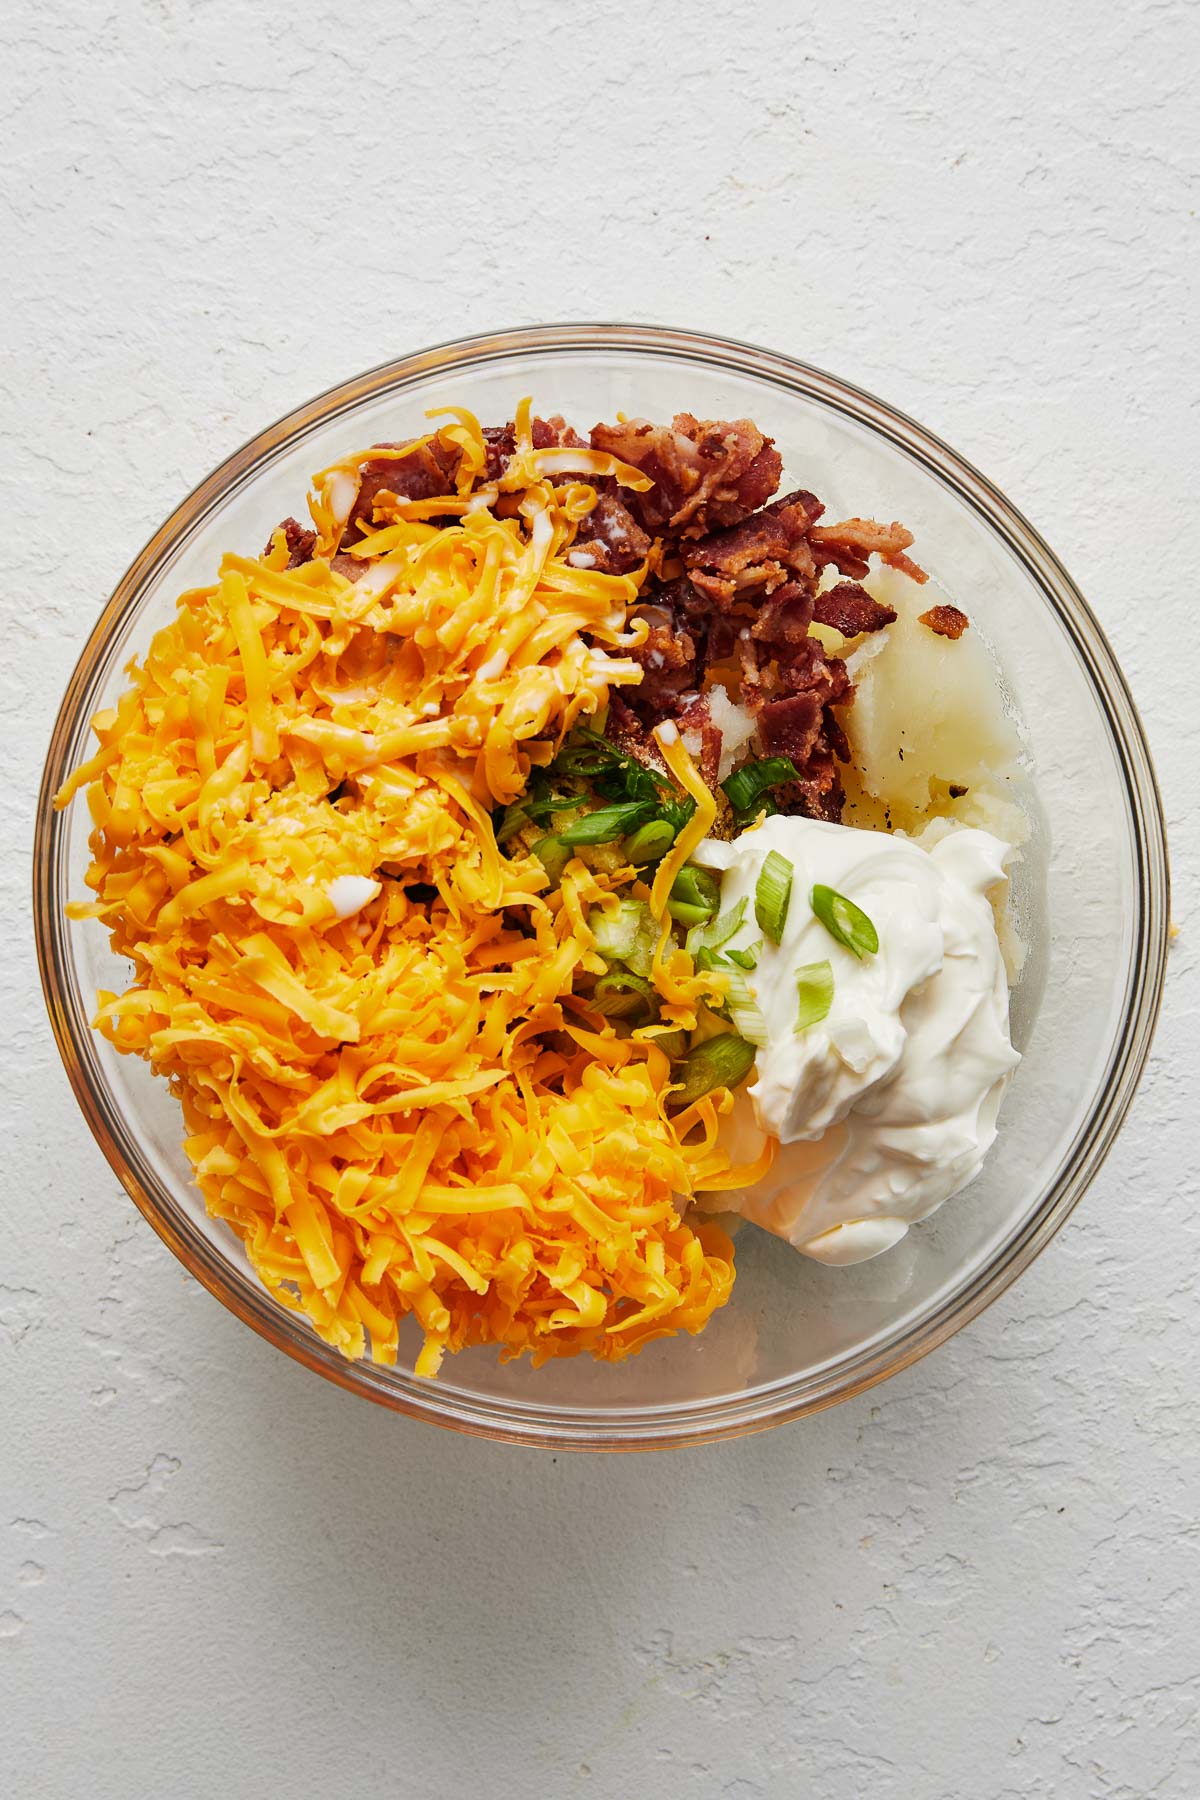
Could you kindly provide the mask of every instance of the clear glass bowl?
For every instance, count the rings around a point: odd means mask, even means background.
[[[1168,875],[1160,804],[1141,726],[1112,653],[1085,602],[1046,544],[999,492],[944,444],[876,399],[817,370],[748,345],[656,328],[578,325],[533,328],[463,340],[393,362],[320,396],[248,442],[185,500],[136,559],[92,630],[54,727],[40,800],[34,867],[35,916],[44,986],[60,1050],[87,1121],[132,1199],[189,1270],[246,1323],[284,1351],[347,1389],[411,1415],[495,1438],[561,1448],[633,1449],[715,1440],[791,1419],[866,1388],[940,1344],[1002,1291],[1054,1235],[1096,1172],[1123,1118],[1147,1054],[1160,996],[1167,937]],[[1015,898],[1031,957],[1013,997],[1014,1036],[1025,1055],[1001,1116],[1000,1136],[978,1181],[888,1254],[854,1269],[826,1269],[749,1227],[739,1233],[735,1296],[702,1336],[659,1342],[617,1368],[578,1358],[535,1370],[480,1349],[448,1360],[436,1382],[415,1380],[405,1335],[396,1369],[348,1363],[260,1288],[229,1228],[208,1218],[189,1177],[177,1104],[141,1061],[119,1056],[88,1027],[97,987],[124,984],[101,927],[67,923],[65,901],[84,894],[88,821],[83,803],[56,815],[50,797],[86,753],[89,717],[121,691],[125,664],[169,617],[180,590],[210,580],[224,549],[256,552],[280,518],[301,511],[309,473],[351,448],[420,432],[426,407],[462,401],[486,420],[504,421],[525,392],[542,413],[560,411],[584,429],[620,410],[666,419],[680,409],[708,418],[753,416],[785,456],[785,485],[817,490],[833,518],[853,514],[902,519],[916,534],[919,559],[965,609],[992,649],[1024,734],[1038,815]]]

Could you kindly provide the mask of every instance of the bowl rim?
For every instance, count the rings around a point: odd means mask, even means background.
[[[644,324],[566,322],[471,334],[395,358],[324,390],[247,440],[184,497],[133,560],[95,622],[69,681],[53,728],[38,799],[33,854],[33,907],[39,972],[55,1039],[79,1106],[103,1153],[135,1205],[181,1262],[223,1305],[278,1349],[341,1387],[406,1415],[494,1440],[564,1449],[638,1450],[697,1444],[748,1434],[816,1412],[863,1391],[923,1357],[976,1317],[1023,1272],[1063,1224],[1098,1171],[1123,1121],[1148,1057],[1161,999],[1169,935],[1170,884],[1163,810],[1146,736],[1123,673],[1087,601],[1045,540],[998,488],[935,434],[869,392],[805,362],[733,337]],[[705,1401],[579,1410],[508,1397],[503,1400],[346,1360],[257,1285],[234,1288],[226,1265],[191,1221],[161,1191],[102,1085],[89,1075],[91,1029],[71,1003],[63,913],[66,818],[52,807],[86,722],[82,703],[118,632],[154,573],[234,485],[247,479],[282,447],[374,395],[407,387],[436,372],[476,367],[530,354],[551,356],[582,353],[676,356],[776,383],[864,425],[957,494],[984,527],[999,536],[1040,590],[1077,654],[1110,732],[1127,795],[1138,878],[1126,1012],[1090,1110],[1040,1203],[971,1279],[946,1291],[928,1315],[873,1342],[832,1367]]]

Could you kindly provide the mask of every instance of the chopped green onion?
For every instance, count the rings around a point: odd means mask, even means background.
[[[668,913],[679,922],[692,926],[705,923],[718,912],[720,893],[718,884],[709,872],[686,863],[674,880],[668,902]]]
[[[827,886],[818,884],[812,888],[811,903],[813,912],[834,939],[845,946],[860,960],[867,954],[878,952],[879,942],[876,927],[869,917],[850,899]]]
[[[700,948],[720,948],[737,932],[743,921],[748,901],[744,896],[735,908],[719,916],[709,924],[694,929],[688,934],[687,948],[694,954]]]
[[[671,825],[676,836],[688,824],[695,812],[695,801],[690,795],[682,798],[668,800],[661,803],[658,810],[660,817]]]
[[[796,973],[799,995],[799,1014],[795,1032],[799,1034],[826,1018],[831,1008],[834,992],[834,979],[831,965],[827,959],[802,966]]]
[[[683,1060],[679,1070],[680,1088],[670,1096],[674,1106],[687,1106],[716,1087],[736,1087],[749,1072],[755,1061],[755,1047],[736,1033],[730,1032],[712,1037],[693,1047]]]
[[[626,839],[623,848],[627,860],[636,867],[658,861],[671,847],[676,835],[671,825],[666,820],[652,819],[641,826]]]
[[[601,808],[587,814],[562,830],[559,834],[562,842],[572,845],[607,843],[624,836],[645,821],[653,809],[652,803],[642,801],[635,801],[630,803]]]
[[[678,901],[669,901],[667,910],[672,919],[688,928],[692,928],[703,924],[711,918],[711,910],[702,905],[694,905]]]
[[[555,794],[544,792],[533,792],[503,810],[495,830],[497,845],[503,845],[530,823],[545,824],[554,812],[579,808],[586,798],[578,794]]]
[[[610,918],[599,907],[589,910],[587,924],[595,939],[597,950],[608,961],[623,963],[640,977],[649,977],[660,928],[643,901],[622,901],[616,914]]]
[[[761,798],[770,788],[799,778],[799,772],[788,757],[771,757],[746,764],[729,776],[721,785],[734,811],[739,814],[749,814],[756,811]]]
[[[726,949],[725,953],[729,959],[743,969],[752,972],[757,966],[760,952],[764,940],[760,939],[753,945],[743,949]]]
[[[741,968],[727,963],[725,969],[728,984],[726,1002],[731,1020],[740,1035],[760,1048],[767,1044],[767,1028],[765,1018]]]
[[[588,779],[608,769],[619,765],[623,759],[621,752],[601,735],[579,727],[574,741],[564,744],[551,764],[552,771],[574,777]]]
[[[624,752],[599,733],[580,727],[554,758],[550,772],[590,782],[604,798],[615,801],[654,800],[661,790],[670,790],[671,784],[667,777]]]
[[[781,942],[787,915],[795,867],[790,860],[773,850],[768,853],[758,877],[755,895],[755,918],[768,938],[777,945]]]
[[[614,970],[600,977],[593,992],[593,1006],[606,1017],[624,1019],[636,1027],[650,1022],[657,1014],[655,991],[649,981],[627,970]]]
[[[531,847],[530,852],[543,866],[552,881],[557,882],[571,856],[570,849],[558,838],[552,835],[540,838]]]
[[[702,944],[695,952],[695,967],[702,972],[719,972],[726,978],[726,993],[723,1010],[727,1010],[731,1019],[741,1036],[760,1047],[766,1046],[767,1038],[766,1022],[741,967],[731,962],[725,953]]]
[[[660,1049],[673,1061],[682,1059],[687,1053],[689,1041],[689,1033],[681,1028],[655,1035],[652,1041]]]
[[[528,807],[523,803],[519,802],[505,808],[495,829],[495,837],[497,845],[502,845],[514,836],[526,825],[531,822]]]

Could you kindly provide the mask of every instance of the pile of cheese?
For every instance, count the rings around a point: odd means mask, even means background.
[[[358,495],[363,452],[318,475],[310,507],[319,534],[315,559],[291,570],[282,532],[262,558],[226,555],[216,584],[183,594],[116,707],[93,720],[98,749],[58,798],[86,787],[93,825],[92,901],[72,910],[103,921],[136,972],[124,994],[101,994],[98,1028],[171,1080],[187,1119],[187,1152],[210,1211],[234,1227],[264,1283],[345,1354],[394,1361],[402,1315],[414,1313],[425,1335],[417,1372],[435,1374],[445,1349],[495,1342],[508,1354],[623,1356],[656,1337],[701,1327],[733,1285],[732,1248],[716,1226],[683,1224],[680,1211],[693,1191],[745,1181],[716,1147],[717,1100],[669,1115],[670,1066],[655,1033],[695,1023],[705,984],[670,938],[664,910],[671,872],[711,818],[711,802],[678,744],[663,747],[681,782],[703,802],[653,892],[663,928],[655,972],[663,1002],[658,1024],[622,1038],[572,993],[577,973],[603,971],[586,916],[644,890],[633,868],[599,875],[574,859],[553,891],[536,859],[499,854],[488,813],[518,796],[575,721],[603,711],[610,685],[640,679],[626,616],[642,574],[616,578],[570,565],[570,545],[596,498],[589,474],[644,488],[645,477],[594,451],[534,450],[527,403],[518,412],[516,453],[500,481],[484,485],[485,445],[477,420],[457,409],[437,436],[459,455],[456,493],[414,503],[383,493],[350,556],[364,567],[355,580],[332,566]]]

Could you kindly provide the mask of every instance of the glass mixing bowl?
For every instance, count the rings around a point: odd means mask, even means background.
[[[876,399],[820,371],[749,345],[656,328],[578,325],[531,328],[450,343],[383,366],[316,398],[239,449],[179,506],[133,563],[91,633],[55,723],[40,800],[34,862],[35,916],[44,986],[59,1047],[87,1122],[132,1199],[189,1270],[237,1315],[282,1350],[347,1389],[405,1413],[494,1438],[561,1448],[633,1449],[715,1440],[791,1419],[866,1388],[934,1348],[997,1296],[1053,1237],[1099,1167],[1128,1106],[1148,1050],[1159,1001],[1167,938],[1168,879],[1161,809],[1141,725],[1111,651],[1081,595],[1045,543],[997,490],[944,444]],[[735,1295],[702,1336],[661,1341],[615,1368],[578,1358],[535,1369],[479,1349],[448,1360],[436,1382],[413,1378],[414,1335],[394,1369],[347,1362],[259,1286],[229,1228],[208,1218],[189,1177],[177,1104],[143,1062],[116,1054],[89,1026],[96,988],[124,983],[99,925],[67,923],[64,903],[83,894],[89,817],[83,801],[56,815],[51,795],[86,753],[89,717],[119,695],[127,662],[171,615],[179,591],[211,580],[223,550],[257,551],[280,518],[302,510],[308,475],[348,449],[421,432],[426,407],[464,402],[486,421],[503,421],[527,392],[541,413],[561,412],[584,429],[621,411],[665,419],[683,409],[703,418],[750,416],[775,438],[785,460],[784,485],[815,489],[833,519],[851,514],[901,519],[915,532],[919,560],[967,612],[992,651],[1022,732],[1037,805],[1014,900],[1029,956],[1012,1001],[1014,1037],[1024,1056],[1001,1115],[1000,1135],[978,1180],[888,1254],[855,1268],[824,1268],[748,1226],[738,1233]]]

